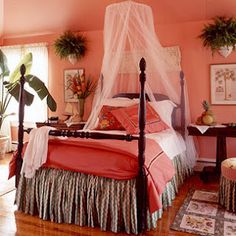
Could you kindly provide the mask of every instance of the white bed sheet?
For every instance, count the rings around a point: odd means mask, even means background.
[[[160,145],[162,149],[171,160],[176,156],[176,155],[181,154],[186,151],[186,146],[182,136],[179,133],[172,129],[167,129],[161,132],[149,134],[146,134],[146,137],[154,140]]]

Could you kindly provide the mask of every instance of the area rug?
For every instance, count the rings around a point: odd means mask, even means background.
[[[191,233],[196,235],[219,236],[236,236],[236,215],[223,209],[218,203],[218,194],[219,193],[205,190],[191,190],[185,200],[178,212],[173,223],[170,228],[174,230]]]

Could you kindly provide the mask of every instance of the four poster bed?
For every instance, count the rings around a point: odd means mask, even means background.
[[[155,33],[152,12],[150,7],[133,1],[124,1],[109,5],[106,9],[104,25],[104,54],[101,70],[104,85],[98,87],[93,100],[92,110],[83,130],[48,130],[46,126],[47,136],[43,138],[38,137],[33,146],[29,144],[24,152],[23,147],[23,126],[24,110],[23,93],[20,98],[19,137],[18,155],[16,162],[16,178],[17,186],[16,201],[18,210],[31,215],[38,215],[43,219],[59,223],[72,223],[82,226],[99,227],[104,230],[137,234],[155,228],[164,208],[170,206],[182,182],[190,173],[195,161],[193,142],[186,134],[185,123],[190,121],[188,100],[184,91],[184,82],[180,64],[181,57],[179,48],[171,49],[166,49],[162,47]],[[139,100],[133,98],[133,94],[126,93],[140,91]],[[24,67],[21,67],[21,87],[24,83]],[[37,131],[33,129],[30,133],[30,138],[36,136]],[[35,155],[37,145],[43,154]],[[116,94],[130,98],[112,98]],[[112,130],[103,130],[108,126],[112,126]],[[140,84],[138,82],[138,74],[140,70]],[[49,142],[44,141],[48,138],[48,131],[50,135]],[[45,148],[40,144],[43,140]],[[178,76],[181,80],[179,87]]]
[[[22,164],[23,137],[24,129],[23,125],[24,113],[24,95],[20,92],[19,115],[19,137],[18,153],[16,161],[16,182],[17,186],[16,203],[19,211],[33,215],[38,215],[42,219],[60,223],[71,223],[83,226],[98,227],[102,230],[107,230],[115,232],[126,231],[124,232],[136,234],[156,228],[157,219],[161,217],[163,209],[170,205],[184,179],[190,174],[191,170],[184,162],[185,151],[176,155],[170,160],[160,146],[152,137],[152,133],[148,134],[151,138],[146,139],[145,134],[146,98],[144,90],[145,79],[145,59],[140,60],[140,88],[138,124],[139,128],[138,135],[133,135],[121,133],[117,134],[95,131],[49,130],[50,137],[57,136],[70,137],[66,139],[49,139],[48,148],[48,155],[46,163],[41,167],[29,178],[25,177],[25,173],[20,175]],[[181,102],[174,110],[172,117],[173,127],[184,136],[185,124],[184,114],[185,110],[184,95],[184,82],[183,73],[180,73],[181,95]],[[175,122],[177,109],[181,111],[181,121],[179,127]],[[24,85],[24,66],[21,66],[21,92]],[[166,137],[166,132],[176,132],[171,128],[158,132]],[[168,99],[167,95],[154,95],[161,100]],[[120,94],[120,96],[137,97],[133,94]]]

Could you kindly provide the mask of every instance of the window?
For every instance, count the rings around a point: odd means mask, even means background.
[[[27,53],[31,52],[33,56],[33,61],[31,71],[30,73],[35,75],[39,78],[44,82],[47,87],[48,85],[48,51],[47,46],[44,42],[40,44],[22,45],[12,46],[1,47],[1,49],[7,57],[8,61],[8,66],[11,73],[18,64],[22,56]],[[25,106],[25,116],[24,120],[27,122],[44,121],[47,119],[47,110],[46,101],[41,101],[33,91],[34,96],[34,100],[32,106]],[[9,106],[8,112],[18,112],[18,103],[13,97]],[[10,120],[19,120],[15,117]],[[27,90],[30,91],[32,89],[27,87]],[[28,85],[26,83],[25,87]]]

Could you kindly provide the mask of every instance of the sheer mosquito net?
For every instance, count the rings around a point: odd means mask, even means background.
[[[178,104],[180,101],[180,85],[179,74],[181,70],[180,63],[180,51],[178,47],[174,47],[166,48],[162,47],[156,35],[154,27],[152,10],[149,6],[131,1],[125,1],[107,6],[105,14],[104,31],[104,55],[102,64],[100,84],[97,88],[94,99],[92,112],[85,126],[85,129],[91,129],[96,126],[97,118],[105,99],[110,98],[116,94],[129,92],[139,92],[139,62],[142,57],[146,60],[146,80],[145,89],[151,101],[155,101],[154,93],[161,93],[166,95],[174,102]],[[192,167],[195,162],[195,150],[193,140],[186,135],[185,141],[188,151],[188,162]],[[190,121],[187,94],[187,90],[185,93],[186,115],[186,124]],[[185,82],[185,91],[187,86]]]

